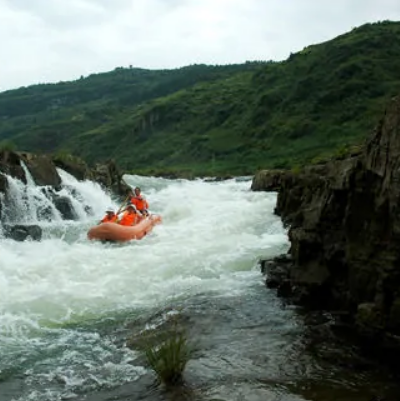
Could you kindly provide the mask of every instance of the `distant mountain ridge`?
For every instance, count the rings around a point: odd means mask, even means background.
[[[324,43],[309,46],[282,62],[252,62],[223,66],[195,65],[172,70],[150,70],[135,68],[118,68],[108,73],[96,74],[74,81],[55,84],[41,84],[0,93],[0,141],[12,141],[20,149],[38,152],[72,152],[91,162],[114,158],[122,168],[150,173],[155,172],[187,171],[196,174],[248,174],[259,168],[287,168],[335,153],[345,152],[348,146],[361,140],[371,131],[389,98],[400,92],[400,22],[383,21],[378,23],[366,24]]]

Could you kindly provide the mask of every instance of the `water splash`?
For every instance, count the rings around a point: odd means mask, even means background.
[[[24,161],[21,158],[20,163],[22,168],[25,174],[25,177],[27,182],[27,186],[34,186],[36,185],[32,175],[26,165]]]
[[[141,375],[140,366],[125,362],[134,356],[127,349],[110,345],[109,330],[120,318],[162,309],[166,306],[205,294],[209,297],[235,297],[247,291],[260,276],[255,266],[260,255],[279,253],[280,249],[287,246],[287,239],[279,219],[272,214],[277,195],[249,192],[249,183],[232,180],[220,183],[206,183],[200,180],[193,181],[130,177],[125,178],[133,185],[139,185],[150,203],[151,210],[162,215],[165,221],[143,240],[119,246],[90,242],[85,237],[89,226],[96,223],[108,205],[117,206],[110,196],[99,185],[86,181],[79,181],[61,170],[57,170],[62,179],[62,193],[80,203],[73,206],[77,209],[87,204],[93,207],[95,215],[81,214],[74,227],[80,235],[68,242],[57,233],[39,243],[0,240],[0,294],[4,294],[0,299],[0,346],[3,356],[0,362],[0,370],[7,371],[14,369],[25,379],[23,387],[26,391],[21,399],[51,399],[82,391],[121,384],[123,380],[133,380]],[[53,395],[45,394],[46,389],[51,389]],[[64,377],[62,384],[56,381]],[[116,374],[111,374],[107,366]]]
[[[2,205],[2,224],[32,224],[45,225],[50,223],[53,225],[65,225],[62,214],[57,206],[57,202],[62,198],[71,208],[76,219],[81,221],[86,220],[92,220],[94,215],[98,218],[103,215],[106,208],[110,206],[116,206],[110,194],[103,190],[100,185],[91,181],[79,181],[62,169],[56,168],[61,180],[61,185],[58,189],[50,186],[37,186],[31,174],[25,163],[21,160],[21,166],[25,173],[26,183],[17,178],[6,175],[8,186],[6,193],[1,195],[0,201]]]
[[[80,181],[70,174],[60,168],[57,168],[57,172],[61,178],[62,184],[62,190],[58,193],[62,196],[66,196],[70,199],[77,214],[80,220],[84,220],[91,216],[102,217],[108,207],[117,208],[116,200],[114,200],[110,192],[101,187],[101,185],[93,181],[87,180]]]
[[[5,224],[36,224],[40,222],[62,221],[61,214],[56,208],[52,200],[53,190],[49,187],[44,187],[36,186],[32,181],[27,184],[16,178],[7,175],[8,189],[3,199],[2,219]]]

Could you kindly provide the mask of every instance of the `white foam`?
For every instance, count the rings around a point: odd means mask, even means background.
[[[233,296],[260,279],[256,264],[257,259],[270,249],[287,246],[286,234],[278,218],[272,214],[276,200],[276,194],[249,191],[250,183],[232,180],[208,184],[204,181],[168,180],[130,176],[125,178],[132,186],[139,185],[150,204],[150,210],[163,216],[163,223],[143,240],[125,245],[113,245],[91,242],[86,239],[86,232],[90,224],[96,224],[105,209],[111,204],[117,206],[100,187],[89,182],[78,182],[61,171],[62,181],[77,188],[87,204],[97,206],[94,217],[82,216],[75,228],[79,233],[73,241],[54,236],[39,242],[18,242],[0,239],[0,347],[11,362],[16,349],[29,354],[33,348],[32,341],[36,341],[35,349],[47,348],[51,343],[58,347],[75,335],[74,341],[67,344],[81,343],[81,360],[72,364],[77,366],[90,357],[90,340],[70,330],[59,330],[60,325],[73,322],[84,322],[89,318],[112,316],[120,310],[132,308],[162,308],[176,299],[194,296],[199,293],[212,292],[219,296]],[[96,380],[106,380],[107,375],[98,367],[107,361],[107,344],[100,338],[94,342],[98,348],[97,361],[90,361]],[[78,385],[79,374],[66,371],[68,364],[53,359],[62,366],[59,375],[64,375],[72,390]],[[113,366],[121,364],[121,360],[110,360],[110,369],[120,369]],[[124,362],[126,377],[133,374]],[[53,333],[51,340],[44,340],[49,333]],[[37,379],[38,371],[33,371],[31,375]],[[122,355],[130,355],[126,349]]]

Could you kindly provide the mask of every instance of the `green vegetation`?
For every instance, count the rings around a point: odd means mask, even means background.
[[[168,338],[164,340],[161,344],[147,347],[145,351],[146,358],[150,366],[155,372],[159,380],[167,386],[179,384],[183,382],[183,372],[191,354],[191,350],[186,335],[176,329],[170,333]]]
[[[4,141],[0,141],[0,152],[3,151],[13,151],[17,148],[16,147],[15,143],[10,140],[2,140]]]
[[[167,315],[166,320],[156,326],[151,326],[140,332],[132,335],[127,341],[127,346],[132,349],[141,351],[151,369],[155,372],[159,381],[167,386],[173,386],[183,384],[183,373],[187,363],[192,355],[195,349],[193,342],[188,340],[187,330],[184,327],[184,317],[180,314]]]
[[[195,65],[178,69],[153,71],[133,68],[118,68],[112,72],[97,74],[71,82],[38,85],[0,93],[0,140],[11,140],[20,148],[31,151],[72,153],[94,162],[114,158],[123,169],[149,174],[211,175],[232,174],[250,174],[259,168],[292,168],[308,162],[317,163],[331,156],[343,156],[356,144],[362,142],[375,126],[390,98],[400,92],[400,22],[385,22],[366,24],[327,42],[310,46],[280,62],[248,62],[243,64],[222,66]]]

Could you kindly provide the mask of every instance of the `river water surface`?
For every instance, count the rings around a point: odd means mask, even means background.
[[[55,212],[51,222],[37,221],[37,215],[29,209],[41,196],[33,183],[25,191],[32,204],[18,203],[19,183],[13,182],[20,221],[41,224],[45,236],[41,242],[16,242],[0,237],[0,401],[117,400],[263,400],[368,401],[376,394],[393,398],[398,390],[395,379],[383,370],[366,364],[342,364],[337,360],[322,358],[310,346],[302,313],[282,303],[272,290],[266,289],[257,262],[259,258],[277,255],[288,249],[287,235],[279,219],[273,215],[277,195],[270,193],[251,192],[249,180],[231,180],[220,182],[173,180],[127,176],[126,180],[132,185],[139,185],[149,200],[151,212],[162,214],[164,221],[144,240],[123,245],[89,242],[86,238],[87,229],[101,218],[107,206],[119,207],[99,186],[87,182],[79,183],[66,173],[60,172],[66,185],[65,195],[78,192],[84,202],[95,210],[95,216],[88,216],[75,199],[78,221],[63,222]],[[185,371],[186,387],[178,392],[166,391],[155,383],[155,378],[144,362],[140,350],[126,347],[126,340],[148,327],[160,325],[170,314],[180,314],[197,348]],[[344,347],[336,351],[337,355],[348,353]]]

